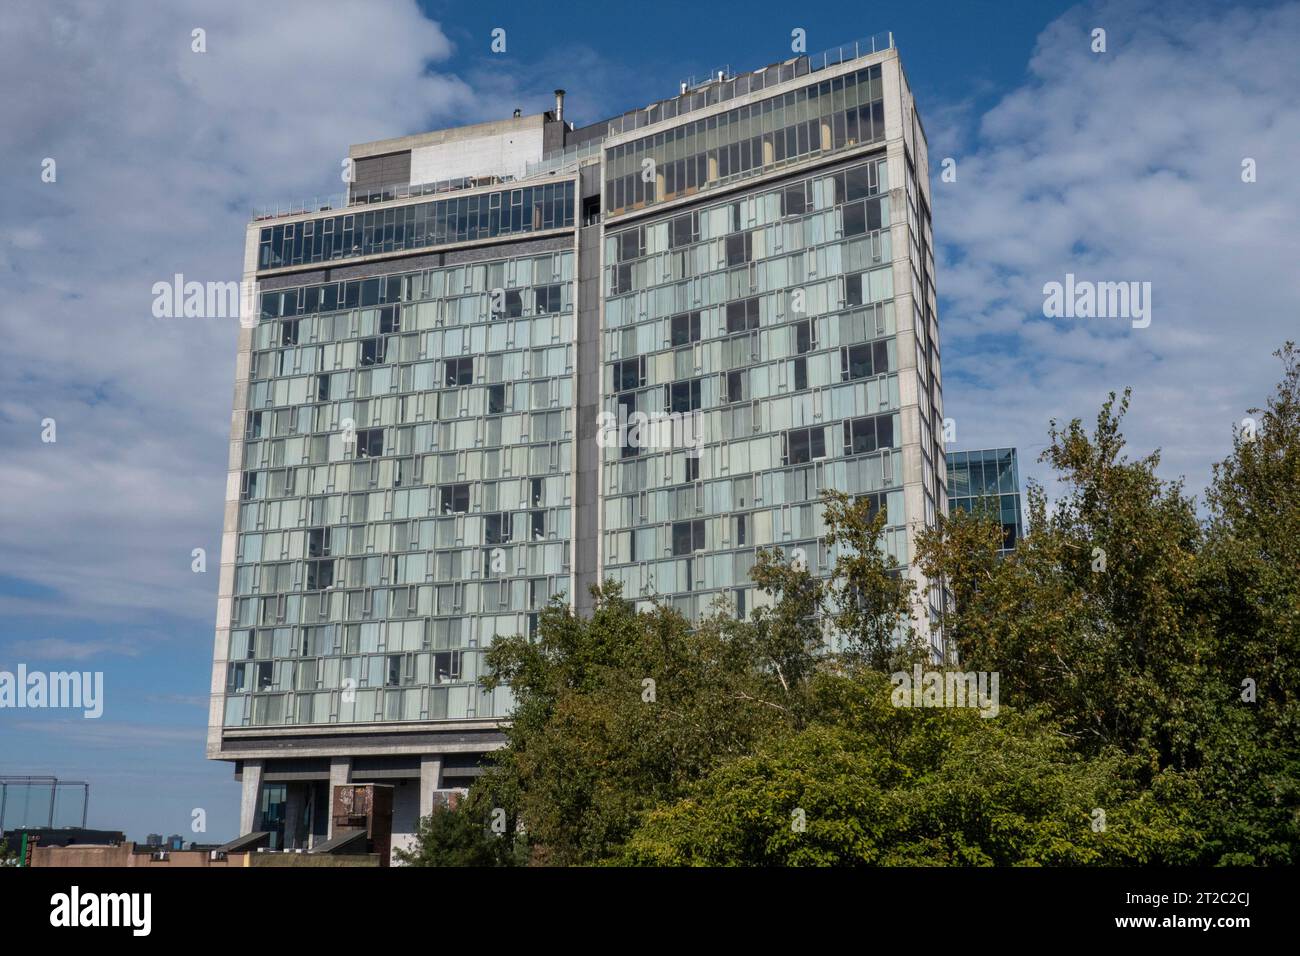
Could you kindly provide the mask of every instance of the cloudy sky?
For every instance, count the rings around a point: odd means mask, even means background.
[[[1092,417],[1109,389],[1135,388],[1127,431],[1135,452],[1163,448],[1165,474],[1199,491],[1247,408],[1262,403],[1278,375],[1271,351],[1297,332],[1300,185],[1291,169],[1299,142],[1300,4],[990,2],[821,4],[814,15],[784,3],[658,3],[633,19],[624,5],[456,5],[399,0],[355,4],[8,2],[0,44],[0,343],[0,668],[104,671],[106,712],[97,722],[54,711],[0,711],[0,774],[51,774],[92,782],[91,826],[187,834],[192,808],[206,809],[212,841],[234,836],[238,796],[229,765],[205,762],[203,747],[236,327],[234,320],[152,318],[152,285],[177,273],[198,281],[238,279],[244,226],[254,205],[337,192],[347,144],[549,108],[552,88],[567,87],[569,118],[585,124],[675,92],[678,80],[719,67],[750,69],[788,56],[791,29],[804,28],[812,51],[892,29],[930,136],[946,412],[957,423],[957,447],[1017,445],[1030,475],[1050,418]],[[1070,273],[1084,280],[1151,282],[1152,323],[1044,318],[1042,287]],[[191,572],[192,549],[207,549],[210,573]],[[491,31],[506,29],[506,54],[489,52]],[[938,181],[942,158],[955,159],[956,181]],[[193,29],[206,30],[207,53],[191,52]],[[1106,52],[1092,52],[1095,28],[1106,30]],[[1254,159],[1257,182],[1242,182],[1244,159]],[[42,442],[43,420],[54,419],[57,441]],[[42,180],[44,160],[55,160],[55,182]]]

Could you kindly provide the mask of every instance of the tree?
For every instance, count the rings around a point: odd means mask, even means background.
[[[394,850],[394,857],[404,865],[420,867],[483,867],[516,865],[521,862],[522,849],[516,840],[514,828],[503,826],[501,834],[491,830],[491,815],[480,802],[464,802],[456,806],[436,804],[431,814],[421,819],[412,850]],[[500,819],[505,822],[504,812]]]
[[[1232,454],[1216,466],[1208,497],[1210,516],[1194,594],[1216,637],[1207,656],[1208,694],[1217,704],[1217,716],[1208,729],[1201,780],[1204,827],[1198,861],[1239,864],[1300,862],[1300,608],[1300,355],[1291,341],[1275,353],[1283,364],[1283,378],[1263,409],[1251,408],[1242,428],[1234,433]]]
[[[1171,799],[1142,791],[1135,761],[1113,752],[1089,761],[1071,750],[1068,740],[1038,715],[1009,714],[990,720],[963,709],[922,710],[892,707],[885,676],[862,669],[854,674],[819,677],[820,719],[782,744],[718,767],[688,797],[652,812],[627,844],[622,862],[644,865],[950,865],[1135,864],[1161,858],[1186,838]]]
[[[872,668],[888,671],[926,653],[919,643],[913,617],[914,583],[896,568],[897,560],[887,552],[883,539],[886,519],[884,510],[876,510],[869,496],[854,497],[831,489],[825,492],[826,545],[838,551],[832,574],[830,622],[834,631],[843,637],[851,654]]]
[[[836,554],[829,582],[817,579],[799,555],[759,550],[751,576],[766,596],[746,622],[719,611],[694,625],[662,604],[638,612],[613,584],[596,589],[593,616],[579,619],[558,599],[543,612],[537,640],[502,638],[488,651],[488,687],[509,682],[518,700],[504,749],[471,796],[518,819],[533,862],[694,865],[1279,864],[1300,862],[1300,722],[1296,683],[1300,637],[1300,359],[1290,342],[1281,350],[1284,378],[1255,423],[1235,435],[1232,454],[1216,467],[1204,520],[1180,483],[1159,477],[1159,452],[1130,459],[1121,428],[1131,396],[1109,396],[1091,429],[1051,422],[1045,460],[1061,480],[1056,499],[1031,482],[1026,536],[1009,555],[1000,554],[1001,530],[985,513],[957,514],[921,534],[915,561],[946,588],[945,635],[964,669],[999,674],[1001,698],[996,718],[963,708],[916,708],[891,697],[890,671],[930,655],[915,633],[912,581],[900,574],[885,546],[885,519],[868,499],[830,493],[824,502],[825,542]],[[838,654],[824,645],[831,630],[844,640]]]
[[[1027,493],[1029,520],[1025,537],[1006,558],[996,558],[995,531],[981,514],[943,519],[936,530],[920,534],[918,555],[925,573],[948,581],[956,605],[946,620],[947,632],[965,668],[1000,672],[1003,692],[1012,705],[1046,704],[1065,730],[1094,752],[1112,746],[1144,757],[1155,767],[1195,765],[1197,732],[1208,716],[1198,675],[1209,635],[1190,599],[1201,536],[1194,503],[1182,493],[1181,483],[1158,478],[1159,452],[1129,461],[1120,427],[1130,401],[1127,391],[1117,403],[1115,394],[1103,405],[1091,436],[1077,419],[1062,429],[1052,422],[1043,459],[1055,468],[1064,487],[1050,513],[1044,489],[1031,483]]]
[[[522,637],[499,638],[487,653],[487,687],[508,682],[518,701],[506,734],[508,743],[477,788],[519,812],[538,862],[557,864],[595,863],[615,854],[647,809],[682,796],[689,784],[720,763],[751,752],[760,742],[779,734],[794,721],[791,703],[762,640],[735,638],[736,622],[714,616],[694,626],[673,609],[661,605],[639,614],[614,585],[592,589],[596,602],[591,618],[579,618],[558,599],[543,612],[536,643]]]

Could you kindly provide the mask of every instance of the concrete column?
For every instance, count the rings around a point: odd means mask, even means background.
[[[332,757],[330,764],[330,774],[326,813],[328,814],[329,826],[327,838],[332,839],[334,835],[333,815],[334,793],[336,787],[350,783],[351,777],[352,761],[350,757]]]
[[[242,778],[240,836],[256,831],[260,825],[260,798],[262,786],[264,765],[262,760],[245,760],[242,765]]]
[[[440,754],[427,754],[421,756],[420,779],[420,804],[419,815],[422,819],[433,812],[434,791],[440,789],[442,760]]]

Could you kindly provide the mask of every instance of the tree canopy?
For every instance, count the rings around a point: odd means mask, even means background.
[[[409,862],[442,865],[498,863],[664,865],[972,865],[1293,864],[1300,861],[1300,757],[1297,750],[1297,668],[1300,664],[1300,358],[1287,342],[1277,391],[1234,432],[1231,454],[1216,466],[1201,510],[1178,481],[1158,477],[1159,453],[1130,458],[1121,428],[1132,396],[1111,394],[1090,430],[1079,420],[1050,424],[1043,460],[1060,480],[1056,495],[1030,483],[1026,532],[1013,551],[999,555],[1002,531],[986,513],[957,513],[918,535],[917,563],[951,595],[943,621],[950,668],[999,675],[996,717],[968,707],[896,707],[893,673],[930,659],[912,616],[913,586],[882,547],[885,518],[866,500],[832,492],[820,505],[835,563],[825,581],[780,550],[759,550],[752,578],[769,599],[741,622],[725,607],[693,624],[665,604],[638,611],[611,583],[597,588],[591,617],[579,617],[559,598],[544,611],[536,638],[500,637],[488,652],[488,687],[508,682],[518,700],[503,749],[461,808],[434,814]],[[511,822],[507,834],[484,836],[489,807]]]

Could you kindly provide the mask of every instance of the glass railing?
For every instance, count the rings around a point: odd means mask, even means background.
[[[645,108],[630,111],[609,122],[606,136],[613,136],[644,127],[771,87],[798,77],[893,48],[893,32],[884,32],[834,47],[816,54],[802,55],[754,71],[733,76],[722,69],[698,86],[690,88],[677,96],[659,101]]]
[[[324,212],[340,209],[396,200],[441,194],[471,188],[509,183],[515,181],[513,176],[480,176],[455,178],[432,183],[414,184],[398,183],[350,189],[346,192],[315,197],[311,199],[254,208],[253,220],[277,218],[308,213]]]

